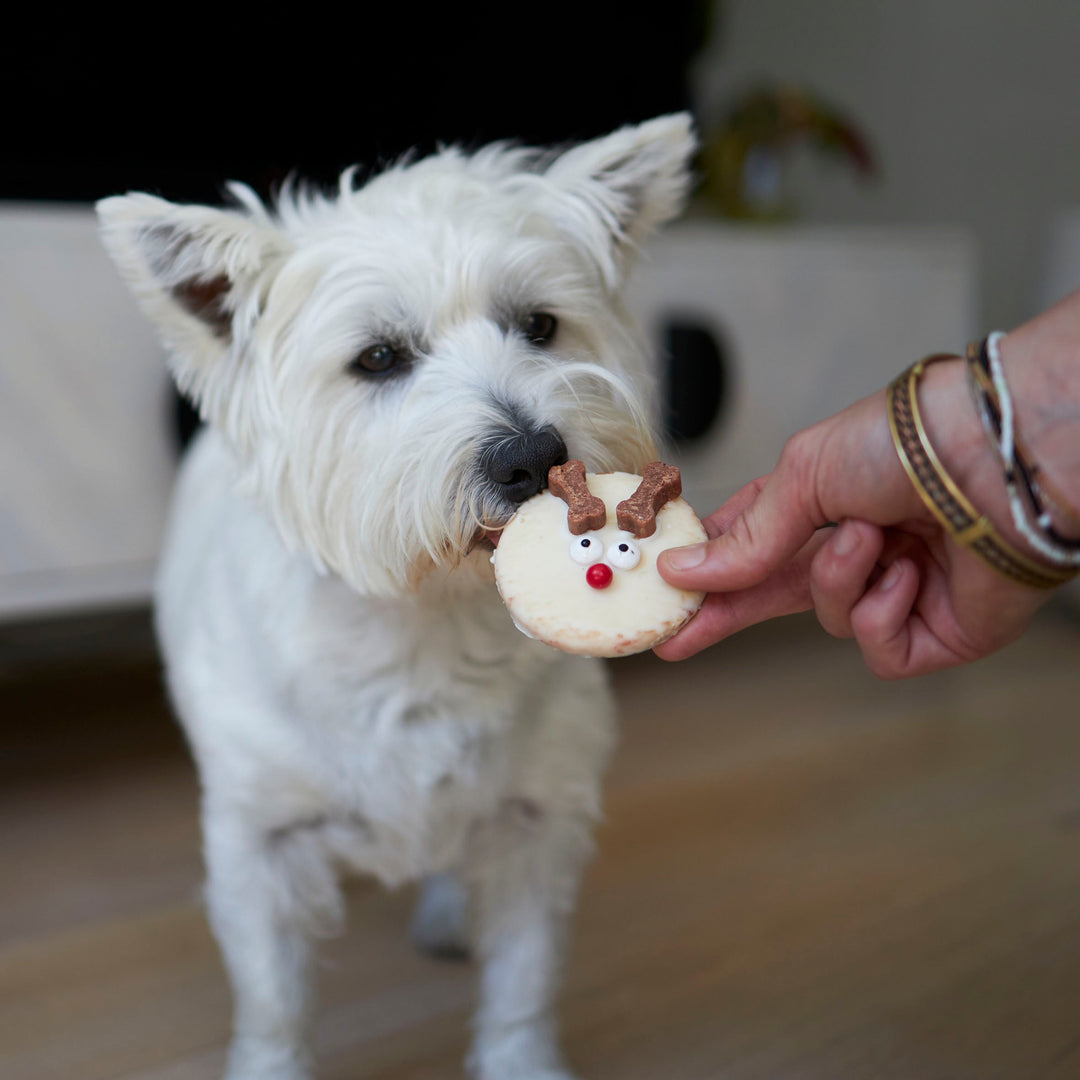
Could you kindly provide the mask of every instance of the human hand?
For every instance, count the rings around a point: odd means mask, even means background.
[[[705,545],[665,552],[658,561],[661,574],[675,586],[709,592],[702,610],[683,630],[654,651],[665,660],[681,660],[755,622],[812,608],[830,635],[855,638],[871,671],[884,678],[904,678],[984,657],[1019,636],[1048,594],[1004,577],[950,538],[918,497],[899,460],[890,436],[884,389],[789,439],[774,471],[746,486],[704,522],[710,539]],[[930,440],[949,473],[1010,542],[1023,547],[1011,530],[1001,473],[965,388],[962,362],[929,367],[919,386],[920,403]]]

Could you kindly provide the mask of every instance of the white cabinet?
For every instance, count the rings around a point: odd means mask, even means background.
[[[162,350],[101,247],[90,208],[9,204],[0,208],[0,619],[143,600],[148,596],[174,469],[168,382]]]
[[[961,350],[977,331],[975,250],[970,235],[958,230],[843,227],[740,227],[693,220],[674,226],[645,250],[629,286],[629,305],[661,354],[665,325],[672,321],[703,327],[721,345],[728,393],[718,424],[701,439],[671,454],[683,470],[686,495],[699,511],[707,514],[747,481],[772,469],[787,436],[881,387],[916,358],[934,351]]]

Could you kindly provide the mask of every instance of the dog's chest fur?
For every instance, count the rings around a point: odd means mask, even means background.
[[[480,595],[451,595],[440,604],[358,603],[332,581],[316,587],[301,639],[306,647],[286,676],[285,693],[293,702],[321,788],[364,820],[356,840],[358,860],[385,879],[414,876],[457,861],[475,823],[514,815],[525,802],[537,808],[547,793],[536,789],[527,762],[543,737],[543,717],[551,697],[545,684],[552,661],[509,627],[503,608],[485,591]]]

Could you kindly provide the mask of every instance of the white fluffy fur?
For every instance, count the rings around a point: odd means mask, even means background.
[[[476,479],[482,441],[513,418],[558,428],[570,452],[595,470],[636,469],[653,455],[639,344],[617,298],[635,244],[682,207],[693,138],[685,115],[637,125],[555,155],[497,145],[470,156],[455,149],[393,167],[359,188],[347,172],[334,198],[292,189],[271,210],[236,185],[237,210],[176,205],[139,193],[100,203],[106,245],[169,347],[176,379],[197,401],[208,425],[183,464],[161,564],[156,615],[171,692],[201,771],[210,917],[230,974],[236,1004],[228,1080],[300,1080],[312,1074],[306,1042],[312,939],[340,923],[340,874],[370,873],[389,885],[430,878],[413,937],[437,949],[468,941],[482,964],[481,998],[470,1065],[478,1080],[564,1080],[552,1007],[567,924],[600,802],[600,778],[615,739],[612,706],[602,667],[532,642],[515,631],[493,588],[487,551],[473,548],[479,529],[501,526],[511,510]],[[388,337],[409,342],[417,358],[407,374],[385,380],[360,379],[346,368],[361,349]],[[560,319],[555,341],[538,348],[514,328],[523,315],[539,309]],[[198,295],[219,300],[224,312],[199,310]]]

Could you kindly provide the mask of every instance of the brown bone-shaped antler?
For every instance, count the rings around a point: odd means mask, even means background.
[[[618,528],[630,532],[639,539],[651,536],[656,530],[656,514],[661,507],[681,494],[682,488],[680,470],[676,467],[655,460],[644,467],[642,482],[632,496],[618,504],[616,509]]]
[[[548,487],[550,492],[568,503],[567,522],[572,535],[580,535],[588,531],[602,528],[606,523],[606,508],[603,501],[589,492],[586,483],[584,463],[577,459],[572,459],[561,465],[553,466],[548,473]]]

